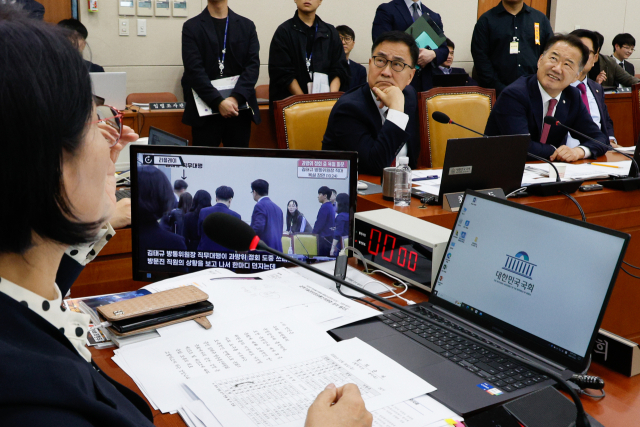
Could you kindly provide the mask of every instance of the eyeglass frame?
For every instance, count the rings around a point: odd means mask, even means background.
[[[355,39],[350,36],[344,36],[340,35],[339,37],[342,42],[349,43],[355,41],[353,40]]]
[[[119,110],[112,106],[104,104],[95,107],[107,107],[111,109],[111,111],[117,113],[113,116],[109,117],[90,122],[90,124],[96,124],[101,122],[105,122],[109,120],[116,119],[120,119],[120,127],[118,136],[113,143],[108,146],[113,147],[118,143],[122,136],[123,126],[122,119],[123,121],[123,113]]]
[[[393,68],[393,64],[392,63],[390,67],[392,71],[399,73],[404,71],[406,67],[412,68],[412,66],[404,62],[397,60],[390,60],[382,56],[375,55],[371,57],[375,66],[380,69],[382,69],[386,68],[389,63],[397,62],[403,65],[403,67],[401,70],[397,70]],[[376,64],[376,59],[379,58],[385,61],[385,63],[382,67]]]

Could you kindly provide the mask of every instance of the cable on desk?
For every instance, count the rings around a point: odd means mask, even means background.
[[[582,208],[575,198],[568,193],[564,192],[565,191],[560,191],[560,193],[564,195],[572,201],[577,207],[582,217],[582,221],[587,222],[586,216]]]
[[[342,292],[340,283],[336,283],[336,288],[339,294],[349,299],[355,300],[369,305],[378,310],[382,312],[386,311],[386,309],[375,304],[363,298],[348,295]]]

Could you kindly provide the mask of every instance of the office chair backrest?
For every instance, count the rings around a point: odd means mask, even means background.
[[[289,250],[289,248],[293,248],[293,240],[292,235],[288,234],[283,234],[281,239],[282,243],[282,252],[286,254]]]
[[[330,93],[292,96],[274,103],[274,110],[276,122],[276,131],[279,148],[310,150],[321,150],[322,142],[331,110],[343,92]]]
[[[419,111],[421,134],[421,152],[417,167],[430,168],[443,168],[447,141],[452,138],[464,138],[478,136],[473,133],[451,124],[441,124],[432,119],[431,115],[435,111],[440,111],[448,115],[453,121],[477,131],[483,133],[490,113],[495,101],[495,90],[472,86],[464,87],[435,88],[428,91],[419,93]]]
[[[299,233],[293,234],[294,250],[294,254],[304,255],[310,257],[317,256],[318,252],[318,239],[317,235],[313,234]]]

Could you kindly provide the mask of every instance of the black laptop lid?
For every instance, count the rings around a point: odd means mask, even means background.
[[[461,74],[440,74],[432,76],[433,80],[433,87],[453,87],[466,86],[469,80],[469,76],[466,72]]]
[[[563,365],[575,372],[581,372],[586,366],[630,237],[630,235],[470,191],[466,195],[458,215],[432,294],[431,302],[455,313],[538,354]]]
[[[521,187],[522,180],[530,139],[529,135],[511,135],[506,136],[448,139],[444,162],[439,197],[442,204],[443,194],[461,192],[469,189],[476,190],[496,188],[502,188],[507,194]]]
[[[148,145],[154,145],[183,146],[188,146],[188,140],[177,136],[160,129],[154,127],[150,127],[149,130]]]

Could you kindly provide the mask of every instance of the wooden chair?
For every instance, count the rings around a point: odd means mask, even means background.
[[[464,138],[478,136],[471,132],[454,125],[437,123],[431,116],[434,111],[440,111],[448,115],[452,120],[477,131],[483,133],[490,113],[495,103],[496,98],[494,89],[488,89],[472,86],[459,87],[435,88],[418,94],[421,141],[421,149],[418,167],[425,168],[442,168],[446,150],[447,141],[452,138]]]
[[[176,96],[172,93],[166,92],[160,92],[158,93],[132,93],[127,96],[126,100],[126,104],[130,106],[133,102],[137,103],[145,104],[153,102],[173,103],[178,101]]]
[[[278,147],[282,149],[321,150],[323,137],[328,123],[329,115],[333,107],[343,92],[291,96],[283,100],[274,102],[274,110]]]
[[[269,98],[269,85],[267,84],[265,85],[260,85],[255,88],[256,96],[259,99],[264,99],[268,100]]]

